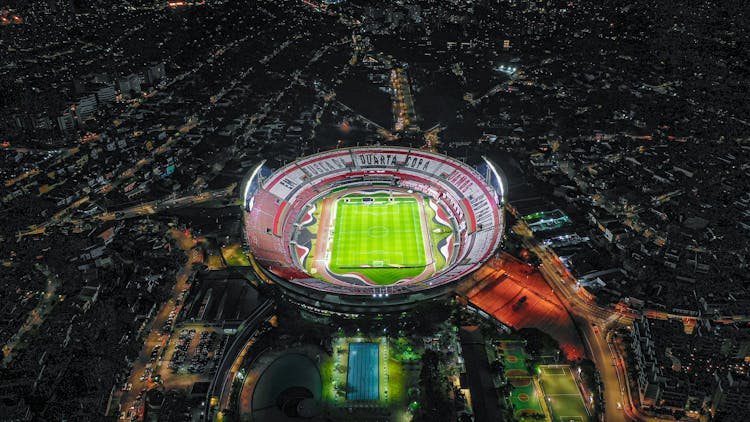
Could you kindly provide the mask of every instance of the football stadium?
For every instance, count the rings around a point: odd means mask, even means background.
[[[272,168],[263,161],[254,167],[243,182],[244,223],[246,240],[258,270],[266,280],[282,287],[287,297],[314,310],[331,310],[356,313],[389,310],[403,310],[420,301],[446,293],[450,283],[472,272],[492,255],[500,244],[504,224],[502,210],[505,188],[503,175],[491,160],[483,158],[475,167],[441,154],[405,147],[355,147],[328,151],[304,157],[279,168]]]

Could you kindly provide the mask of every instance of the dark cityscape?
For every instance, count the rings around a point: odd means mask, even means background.
[[[750,9],[746,1],[546,0],[2,0],[0,8],[0,421],[387,422],[750,422]]]

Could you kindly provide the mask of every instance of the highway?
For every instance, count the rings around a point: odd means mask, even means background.
[[[237,183],[233,183],[225,188],[181,197],[172,197],[143,203],[115,212],[110,212],[94,215],[93,218],[102,221],[106,221],[117,220],[153,214],[169,209],[190,206],[209,201],[227,198],[231,198]]]

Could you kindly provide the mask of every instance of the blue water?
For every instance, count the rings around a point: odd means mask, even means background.
[[[359,401],[374,400],[378,400],[379,396],[379,347],[378,343],[349,343],[349,349],[347,383],[347,400],[355,400]]]

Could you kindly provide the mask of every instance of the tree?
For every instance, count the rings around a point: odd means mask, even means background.
[[[503,373],[505,367],[502,361],[498,359],[495,359],[491,364],[491,368],[493,372],[498,373]]]
[[[415,421],[434,422],[447,422],[453,420],[453,409],[446,395],[446,386],[448,382],[440,370],[441,365],[439,353],[428,349],[422,356],[422,368],[420,373],[421,393],[421,404],[419,412],[414,419]]]
[[[560,350],[559,343],[549,335],[535,328],[524,328],[518,331],[519,335],[526,340],[526,348],[532,355],[536,355],[538,356],[542,354]]]

